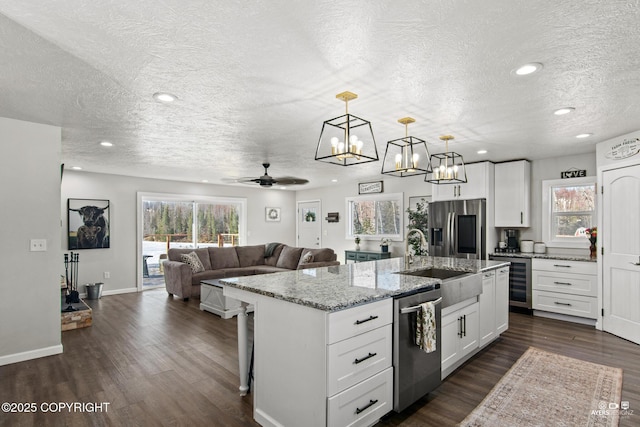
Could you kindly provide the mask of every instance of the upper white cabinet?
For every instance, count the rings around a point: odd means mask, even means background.
[[[440,185],[436,184],[432,184],[432,201],[449,200],[463,200],[483,198],[490,198],[494,184],[494,164],[490,162],[481,162],[466,165],[467,182],[459,184],[446,184]]]
[[[508,162],[495,164],[495,227],[530,227],[530,162],[526,160],[520,161]]]

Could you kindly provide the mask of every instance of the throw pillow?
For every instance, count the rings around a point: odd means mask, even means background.
[[[287,246],[283,246],[283,247],[275,267],[283,268],[291,270],[295,270],[299,263],[303,249],[304,248],[298,248]]]
[[[305,264],[313,262],[314,257],[312,253],[311,252],[307,252],[305,253],[304,253],[301,259],[301,264]]]
[[[195,252],[190,253],[181,255],[181,261],[189,265],[191,269],[192,273],[198,273],[204,271],[203,265],[199,258]]]

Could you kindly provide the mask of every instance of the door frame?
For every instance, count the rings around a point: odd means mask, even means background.
[[[299,247],[299,229],[300,215],[299,217],[300,211],[300,204],[307,203],[318,203],[319,207],[319,214],[318,223],[320,227],[320,231],[319,235],[320,235],[319,247],[322,248],[323,227],[322,218],[322,199],[311,199],[309,200],[297,200],[296,203],[296,246]]]
[[[603,174],[609,171],[640,165],[640,159],[635,156],[623,160],[619,160],[618,163],[597,166],[597,180],[596,185],[601,188],[598,192],[596,187],[597,197],[597,215],[598,221],[602,221],[604,218],[603,193]],[[597,270],[598,296],[598,316],[595,327],[599,330],[603,330],[603,318],[602,314],[604,307],[604,266],[603,257],[608,255],[605,247],[605,253],[603,256],[601,252],[597,257]]]

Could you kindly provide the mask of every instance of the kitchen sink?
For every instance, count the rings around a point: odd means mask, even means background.
[[[482,293],[482,274],[435,268],[420,269],[407,271],[400,271],[399,274],[440,279],[442,283],[440,288],[443,299],[442,304],[442,308],[448,307],[460,302],[476,296]]]
[[[424,277],[428,277],[435,278],[443,280],[467,274],[469,274],[468,272],[451,270],[434,268],[423,269],[410,271],[403,271],[398,274],[403,274]]]

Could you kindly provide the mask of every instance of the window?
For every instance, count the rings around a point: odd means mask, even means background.
[[[347,238],[354,238],[357,236],[364,240],[374,240],[386,237],[395,240],[402,240],[403,224],[403,193],[392,193],[394,194],[374,195],[367,195],[352,197],[346,199],[346,212],[348,213],[347,228],[346,232]]]
[[[590,246],[585,230],[596,226],[596,177],[591,177],[554,180],[543,180],[543,211],[542,215],[543,237],[547,245],[552,247],[581,248]]]

